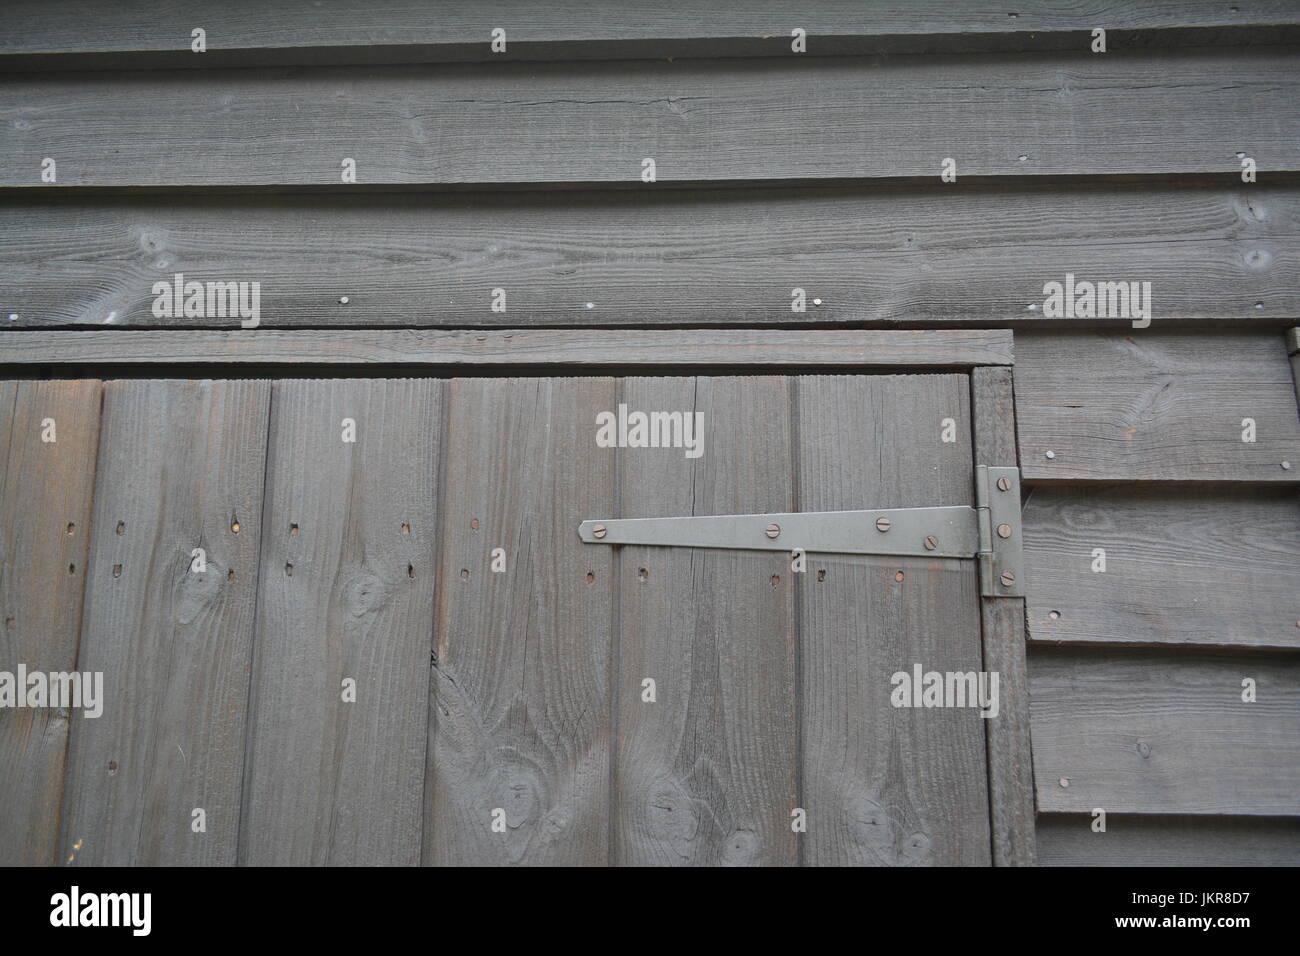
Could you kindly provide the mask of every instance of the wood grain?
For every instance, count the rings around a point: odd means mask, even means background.
[[[611,549],[587,549],[576,532],[584,517],[611,513],[615,498],[613,461],[595,445],[596,412],[616,409],[613,378],[533,379],[453,379],[448,385],[434,661],[432,676],[423,861],[430,864],[587,865],[609,862],[612,641],[616,640]],[[505,571],[491,571],[495,548],[504,551]],[[493,830],[494,819],[504,820],[504,832]]]
[[[558,365],[578,367],[713,366],[726,363],[769,366],[823,366],[853,368],[874,366],[967,368],[978,365],[1009,365],[1012,361],[1012,333],[1007,330],[765,330],[538,330],[476,331],[333,329],[284,331],[161,331],[95,330],[60,332],[30,331],[0,336],[0,364],[72,364],[81,365],[154,363],[295,364],[417,366]]]
[[[1276,335],[1244,333],[1201,335],[1135,329],[1128,333],[1027,333],[1017,336],[1016,398],[1022,472],[1028,481],[1105,480],[1232,481],[1295,483],[1300,477],[1300,420],[1284,348]],[[1256,442],[1243,441],[1244,419],[1256,422]]]
[[[344,157],[356,160],[357,184],[390,187],[538,184],[618,184],[647,191],[663,184],[925,178],[939,190],[942,159],[955,158],[959,176],[1028,179],[1051,176],[1241,173],[1236,152],[1249,151],[1271,172],[1300,170],[1300,145],[1292,134],[1300,86],[1296,53],[1289,48],[1144,51],[1140,57],[1090,54],[1081,34],[1079,52],[953,57],[849,57],[643,61],[633,67],[614,62],[377,66],[360,73],[345,67],[90,73],[13,73],[0,86],[0,115],[15,116],[0,144],[0,188],[40,190],[42,157],[56,158],[59,187],[332,187],[343,193],[340,169]],[[655,158],[657,183],[642,183],[642,159]]]
[[[618,592],[618,735],[612,827],[616,863],[635,865],[793,865],[799,860],[790,814],[797,805],[797,647],[794,614],[795,579],[788,554],[628,546],[620,548],[615,563]],[[625,378],[619,398],[631,409],[697,411],[703,415],[703,456],[690,460],[678,449],[629,449],[618,451],[620,514],[626,517],[782,512],[794,509],[790,382],[786,377],[711,378]],[[644,702],[642,681],[655,680],[656,701]]]
[[[59,382],[0,382],[0,670],[15,676],[20,664],[31,674],[76,671],[100,418],[101,384],[97,381]],[[39,709],[4,707],[0,715],[0,865],[53,865],[58,855],[58,826],[69,725],[85,718],[69,707]],[[55,442],[42,442],[45,419],[54,419]],[[27,688],[20,686],[17,692],[26,698]]]
[[[181,273],[191,281],[259,281],[262,329],[322,326],[606,326],[846,323],[999,326],[1008,324],[1129,328],[1124,320],[1043,319],[1044,285],[1073,273],[1081,279],[1151,280],[1154,324],[1185,320],[1285,328],[1300,310],[1300,188],[1268,185],[1267,178],[1252,186],[1086,185],[1074,188],[1019,182],[1005,189],[969,184],[870,187],[701,190],[567,191],[344,196],[152,197],[11,198],[0,204],[0,313],[6,327],[237,327],[231,318],[158,318],[153,315],[153,284]],[[491,311],[494,288],[506,289],[506,312]],[[806,312],[791,311],[794,288],[805,289]]]
[[[1291,489],[1253,489],[1247,492],[1210,488],[1145,488],[1131,486],[1093,489],[1035,488],[1024,508],[1030,637],[1036,641],[1071,643],[1201,645],[1300,648],[1300,503]],[[1104,550],[1105,572],[1093,571],[1097,548]]]
[[[1239,10],[1196,0],[1103,11],[1084,1],[1040,7],[1020,5],[1014,17],[979,3],[914,2],[904,6],[848,0],[824,0],[795,14],[777,0],[751,0],[719,6],[694,1],[650,8],[625,0],[602,3],[598,9],[579,3],[549,3],[544,12],[521,0],[440,2],[436,19],[416,0],[384,3],[382,15],[361,3],[310,4],[304,0],[283,0],[272,8],[241,0],[215,8],[195,2],[175,2],[165,6],[134,0],[115,3],[110,16],[101,5],[80,0],[15,3],[0,48],[4,69],[68,69],[70,64],[88,67],[203,67],[259,64],[437,62],[477,60],[767,55],[790,55],[790,30],[797,24],[809,32],[808,54],[957,52],[999,50],[1086,49],[1091,28],[1103,21],[1115,50],[1193,42],[1217,46],[1239,43],[1281,42],[1296,19],[1295,9],[1286,3],[1253,4]],[[209,33],[209,48],[201,57],[189,52],[190,30],[201,22]],[[506,28],[509,42],[503,54],[492,54],[487,43],[492,25]]]
[[[239,862],[254,865],[411,865],[419,861],[435,569],[437,475],[441,450],[441,383],[428,380],[305,381],[278,381],[272,400],[254,675],[251,693],[244,817],[239,846]],[[343,442],[343,419],[355,421],[355,442]],[[343,701],[343,680],[355,680],[355,701]]]
[[[1159,652],[1034,648],[1028,656],[1037,805],[1042,813],[1090,813],[1099,806],[1110,813],[1245,815],[1300,815],[1300,663],[1293,655],[1262,653]],[[1256,702],[1242,702],[1243,679],[1256,681]]]
[[[984,721],[989,771],[989,794],[994,864],[1000,866],[1031,866],[1036,864],[1029,694],[1025,660],[1025,602],[1023,598],[981,597],[984,671],[1000,674],[1000,706],[998,716]],[[1013,376],[1009,368],[975,368],[971,376],[974,452],[975,463],[991,466],[1015,466],[1017,462]]]
[[[106,386],[78,670],[104,673],[104,710],[99,718],[73,720],[64,789],[61,857],[78,865],[233,865],[236,857],[246,709],[257,584],[257,564],[270,385],[266,382],[108,382]],[[206,832],[191,830],[195,808],[206,812]],[[206,571],[193,567],[194,548],[206,551]]]
[[[1105,833],[1092,832],[1093,816],[1053,815],[1042,816],[1037,827],[1040,863],[1046,866],[1169,866],[1186,867],[1221,866],[1300,866],[1300,820],[1289,818],[1166,816],[1107,816]]]
[[[890,704],[891,675],[920,663],[926,671],[979,671],[981,667],[977,572],[972,561],[811,555],[798,606],[801,653],[801,785],[809,832],[801,836],[804,862],[813,865],[986,865],[991,861],[984,722],[974,708],[895,708]],[[810,511],[972,504],[969,383],[965,376],[924,376],[800,377],[796,389],[799,509]],[[940,439],[943,418],[955,420],[959,441],[945,444]]]

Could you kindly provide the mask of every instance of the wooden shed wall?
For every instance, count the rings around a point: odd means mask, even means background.
[[[0,40],[0,356],[8,378],[109,378],[157,360],[228,375],[283,365],[446,360],[469,329],[602,328],[610,346],[592,366],[637,348],[638,327],[750,327],[770,345],[790,326],[1014,328],[1015,447],[1023,473],[1034,794],[1040,863],[1300,863],[1300,440],[1293,329],[1300,316],[1300,3],[1024,4],[1011,13],[969,3],[865,4],[824,0],[796,13],[768,0],[655,8],[611,0],[597,17],[573,4],[452,3],[431,14],[413,0],[359,13],[355,4],[152,5],[47,1],[14,5]],[[91,486],[73,464],[65,480],[35,482],[21,444],[2,433],[6,607],[51,575],[58,587],[40,603],[42,646],[21,649],[28,661],[72,663],[97,635],[79,632],[82,593],[63,565],[84,566],[88,538],[72,536],[39,567],[12,555],[25,523],[51,513],[89,522]],[[231,322],[154,316],[152,283],[179,271],[191,279],[260,281],[264,321],[259,332],[228,331]],[[1152,282],[1153,323],[1045,317],[1042,285],[1065,277]],[[57,716],[0,741],[0,758],[34,768],[31,777],[0,777],[4,803],[21,804],[23,787],[61,791],[67,722]],[[96,461],[99,383],[51,380],[31,387],[60,407],[87,411],[68,454]],[[23,434],[33,392],[2,381],[0,428]],[[3,829],[58,825],[0,814]],[[192,28],[206,28],[208,52],[188,52]],[[1107,53],[1089,52],[1093,27],[1108,29]],[[507,52],[489,52],[492,28],[507,30]],[[790,52],[794,27],[808,30],[807,53]],[[339,181],[343,158],[356,160],[356,183]],[[1094,809],[1108,810],[1106,834],[1091,831]],[[57,159],[57,181],[41,181],[43,158]],[[1258,701],[1241,702],[1242,679],[1256,681]],[[939,180],[946,157],[957,161],[957,182]],[[807,311],[790,310],[794,287],[806,289]],[[492,311],[493,289],[507,290],[508,311]],[[1257,182],[1242,182],[1245,157],[1258,162]],[[656,160],[656,182],[642,182],[642,159]],[[239,402],[266,403],[256,385]]]

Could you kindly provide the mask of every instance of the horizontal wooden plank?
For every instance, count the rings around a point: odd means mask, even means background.
[[[11,5],[0,45],[0,69],[58,69],[68,65],[178,67],[258,64],[440,62],[468,60],[771,55],[791,54],[791,29],[798,27],[808,31],[807,55],[1088,49],[1093,27],[1106,27],[1110,50],[1194,42],[1217,45],[1276,42],[1299,20],[1294,3],[1256,2],[1241,9],[1203,0],[1171,0],[1134,9],[1108,7],[1081,0],[1066,4],[1019,4],[1012,14],[972,0],[935,0],[891,5],[881,0],[824,0],[796,12],[779,0],[756,0],[718,5],[696,0],[651,7],[629,0],[607,0],[596,7],[573,3],[538,5],[522,0],[465,0],[439,3],[435,18],[419,0],[390,0],[377,9],[363,2],[321,4],[303,0],[284,0],[272,6],[241,0],[216,7],[193,0],[162,5],[134,0],[106,5],[82,0],[31,0]],[[206,29],[207,52],[201,57],[191,54],[191,32],[197,25]],[[505,29],[508,43],[502,54],[492,54],[488,43],[493,27]]]
[[[154,316],[154,283],[186,280],[260,282],[260,327],[354,326],[703,325],[834,323],[873,324],[1038,324],[1131,327],[1128,321],[1043,318],[1044,285],[1073,273],[1081,279],[1152,281],[1154,322],[1197,320],[1289,327],[1300,312],[1300,187],[1230,187],[962,187],[943,192],[929,187],[637,192],[619,191],[386,196],[16,199],[0,204],[0,329],[78,325],[239,327],[237,318]],[[493,311],[493,289],[505,289],[505,312]],[[805,312],[792,311],[795,288],[805,290]]]
[[[1029,635],[1035,641],[1087,643],[1239,645],[1261,647],[1300,647],[1300,503],[1292,489],[1253,489],[1247,492],[1201,487],[1184,488],[1124,486],[1104,489],[1034,488],[1023,508]]]
[[[1282,343],[1276,334],[1202,334],[1134,329],[1128,333],[1078,332],[1051,335],[1037,332],[1017,335],[1015,384],[1022,473],[1031,481],[1126,480],[1294,482],[1300,479],[1300,425],[1291,373]]]
[[[939,190],[957,191],[939,180],[943,158],[953,157],[959,177],[1002,177],[1019,182],[1045,176],[1221,174],[1224,182],[1240,181],[1238,153],[1250,154],[1268,174],[1300,170],[1300,142],[1294,135],[1295,104],[1300,101],[1300,51],[1282,47],[1247,51],[1210,49],[1127,56],[1059,53],[972,57],[855,57],[570,63],[314,68],[88,73],[8,74],[0,84],[0,116],[9,118],[0,149],[0,187],[44,189],[43,158],[53,158],[60,187],[350,187],[340,179],[343,161],[352,158],[360,186],[439,188],[472,185],[620,184],[645,191],[676,183],[844,181],[922,177]],[[642,182],[644,158],[655,160],[656,183]]]
[[[1110,813],[1300,815],[1300,658],[1290,654],[1254,651],[1223,653],[1182,649],[1175,653],[1032,647],[1028,658],[1036,793],[1039,812],[1088,813],[1099,807]],[[1255,681],[1255,702],[1243,702],[1245,679]]]
[[[1012,332],[1005,330],[933,330],[915,331],[767,330],[608,330],[597,333],[577,330],[447,331],[436,330],[136,331],[114,329],[57,332],[29,331],[0,335],[0,364],[71,363],[82,365],[148,363],[298,363],[334,365],[461,366],[555,364],[604,367],[714,365],[724,363],[770,366],[890,367],[966,367],[1012,364]]]
[[[1043,815],[1037,823],[1037,841],[1040,865],[1055,866],[1300,866],[1300,819],[1286,818],[1108,816],[1104,834],[1092,831],[1092,815]]]

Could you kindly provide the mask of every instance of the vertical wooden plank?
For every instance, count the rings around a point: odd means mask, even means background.
[[[583,518],[610,514],[614,499],[614,462],[595,445],[597,412],[615,410],[615,382],[608,378],[518,380],[462,379],[449,382],[435,662],[431,693],[426,835],[423,858],[431,864],[604,864],[608,859],[610,676],[613,618],[612,550],[584,547],[576,530]],[[505,571],[492,572],[492,550],[504,550]],[[502,814],[503,832],[493,831],[494,810]]]
[[[1001,699],[998,717],[984,720],[988,754],[990,806],[994,864],[1031,866],[1036,864],[1036,839],[1028,690],[1025,659],[1025,603],[1023,598],[995,597],[981,599],[984,670],[999,673]],[[1017,466],[1013,380],[1011,369],[980,367],[972,371],[975,463],[991,466]]]
[[[20,664],[30,673],[69,672],[76,670],[100,415],[101,385],[98,381],[33,382],[0,382],[0,670],[15,675]],[[66,708],[6,708],[0,709],[0,865],[51,865],[58,856],[58,824],[69,723],[84,717]],[[54,442],[42,441],[43,420],[54,419]]]
[[[981,667],[978,575],[971,560],[812,555],[802,590],[799,613],[802,660],[802,783],[808,819],[804,861],[816,865],[921,865],[986,864],[991,860],[983,719],[975,708],[896,708],[891,705],[891,675],[920,664],[924,671],[978,671]],[[800,511],[973,504],[968,378],[957,375],[800,377],[797,381],[796,402]],[[944,419],[954,420],[957,442],[941,442]]]
[[[249,759],[239,859],[248,864],[415,864],[419,860],[434,586],[434,551],[442,386],[437,380],[279,381],[273,395],[253,691],[250,700]],[[355,701],[343,700],[343,680],[355,680]],[[355,423],[355,442],[345,441],[345,418]]]
[[[255,601],[269,390],[268,382],[123,381],[106,384],[79,670],[104,673],[104,715],[74,722],[65,784],[62,853],[78,864],[171,865],[234,864],[239,821],[243,744]],[[191,831],[194,809],[206,812],[206,832]],[[194,569],[194,548],[205,550],[206,571]]]
[[[797,804],[797,732],[794,591],[789,555],[782,553],[628,546],[618,557],[619,608],[618,733],[614,811],[615,861],[630,864],[795,864],[798,850],[789,815]],[[784,377],[742,378],[631,378],[624,381],[621,399],[631,410],[703,413],[703,455],[691,460],[677,447],[620,450],[620,515],[626,518],[794,511],[789,379]],[[642,701],[642,680],[655,679],[657,701]]]

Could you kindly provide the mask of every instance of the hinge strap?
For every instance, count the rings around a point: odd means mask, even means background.
[[[954,506],[848,511],[585,520],[578,529],[582,541],[595,544],[632,545],[783,551],[803,550],[808,553],[877,555],[975,559],[978,563],[982,596],[1024,597],[1024,584],[1018,468],[982,466],[976,468],[976,507]]]

